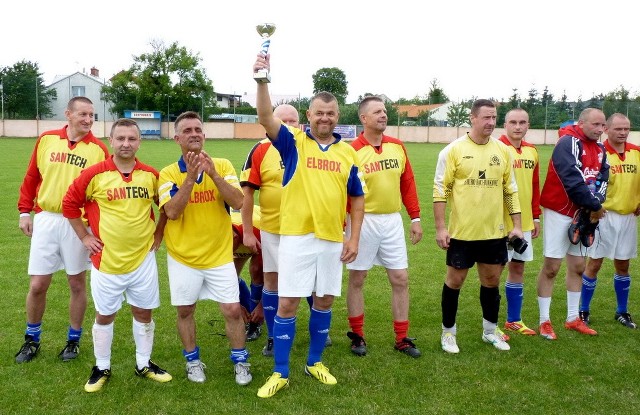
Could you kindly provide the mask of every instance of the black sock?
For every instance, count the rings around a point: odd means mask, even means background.
[[[491,287],[480,286],[480,301],[482,309],[483,314],[483,318],[489,322],[497,324],[501,297],[499,293],[499,287]]]
[[[454,326],[456,319],[460,289],[453,289],[449,287],[445,284],[443,284],[441,305],[442,311],[442,323],[445,328],[450,328]]]

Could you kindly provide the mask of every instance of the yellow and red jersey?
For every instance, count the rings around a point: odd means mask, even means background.
[[[38,139],[36,143],[23,181],[20,188],[18,207],[19,213],[39,212],[43,210],[56,213],[62,212],[62,201],[70,184],[78,177],[83,170],[108,158],[109,152],[105,144],[99,140],[90,132],[77,142],[71,143],[67,135],[68,125],[61,129],[44,132]]]
[[[155,227],[153,204],[157,199],[158,172],[152,167],[137,160],[133,171],[127,175],[123,175],[117,168],[111,157],[105,161],[90,167],[83,171],[78,178],[73,181],[62,202],[62,211],[64,216],[71,219],[81,217],[81,209],[84,208],[93,234],[104,243],[102,252],[91,256],[92,262],[96,269],[108,274],[125,274],[136,270],[147,256],[153,243]]]
[[[640,204],[640,175],[638,171],[640,164],[640,147],[630,143],[625,143],[624,154],[618,154],[608,141],[604,141],[604,145],[608,155],[608,161],[610,166],[607,196],[603,206],[606,210],[610,210],[620,214],[625,215],[633,213]]]
[[[467,134],[447,145],[439,154],[434,181],[433,196],[434,202],[448,202],[450,207],[449,232],[451,238],[467,241],[497,239],[506,236],[507,232],[504,222],[504,210],[509,214],[521,213],[517,187],[508,148],[493,137],[485,144],[481,145],[474,142]]]
[[[521,209],[522,231],[530,231],[534,229],[534,219],[538,219],[541,213],[540,202],[539,167],[539,158],[537,150],[535,146],[523,140],[521,142],[520,148],[515,148],[511,143],[507,137],[504,135],[498,139],[507,146],[511,155],[513,162],[513,168],[518,190],[518,196]],[[513,229],[513,224],[510,215],[505,214],[506,231]]]
[[[239,236],[241,242],[235,250],[234,255],[236,258],[241,257],[253,256],[255,254],[248,248],[242,244],[242,239],[244,235],[244,229],[242,221],[241,212],[236,210],[232,210],[231,213],[232,228]],[[252,218],[253,226],[252,232],[259,242],[261,239],[260,231],[261,229],[261,208],[258,206],[254,206]]]
[[[282,190],[282,182],[284,171],[284,166],[279,153],[272,145],[270,140],[266,139],[256,144],[251,150],[243,167],[240,184],[243,186],[248,186],[259,191],[259,204],[261,211],[261,229],[269,233],[280,234],[280,209]]]
[[[358,170],[359,162],[357,153],[349,144],[342,141],[339,135],[334,134],[335,140],[331,145],[321,146],[311,135],[296,128],[282,125],[277,138],[272,142],[280,154],[285,167],[283,179],[283,189],[281,205],[280,235],[302,235],[313,233],[320,239],[337,242],[343,242],[343,225],[345,221],[347,196],[364,196],[366,187]]]
[[[420,208],[413,171],[404,146],[402,142],[396,138],[383,135],[381,145],[377,147],[371,145],[362,133],[350,144],[357,152],[360,163],[360,171],[364,178],[368,191],[365,196],[365,213],[383,214],[399,212],[403,203],[411,219],[420,217]]]
[[[174,259],[187,266],[198,269],[207,269],[233,262],[232,244],[233,240],[231,221],[229,210],[212,178],[203,172],[198,178],[191,192],[190,199],[181,216],[174,220],[168,220],[165,229],[165,241],[168,252]],[[178,162],[163,168],[160,173],[159,186],[160,200],[159,204],[161,208],[176,194],[186,178],[187,168],[182,156]],[[227,182],[240,190],[237,174],[230,161],[226,159],[214,158],[214,167],[220,176]]]

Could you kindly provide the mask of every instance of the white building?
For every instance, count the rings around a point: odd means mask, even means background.
[[[89,74],[79,72],[66,76],[57,76],[51,84],[46,87],[49,89],[55,89],[57,94],[57,98],[51,101],[51,108],[53,115],[45,119],[58,120],[66,120],[64,113],[68,102],[72,98],[78,96],[84,96],[90,99],[94,105],[95,121],[113,121],[117,118],[112,114],[110,103],[102,100],[101,88],[105,84],[105,80],[99,77],[99,72],[97,68],[92,67]]]

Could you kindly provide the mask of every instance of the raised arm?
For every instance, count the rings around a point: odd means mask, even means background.
[[[257,95],[256,104],[258,119],[261,125],[265,128],[268,138],[272,140],[277,139],[279,128],[280,130],[281,120],[273,116],[273,108],[270,97],[268,87],[268,83],[257,83]],[[261,69],[270,69],[270,55],[265,55],[259,54],[253,66],[254,73]]]

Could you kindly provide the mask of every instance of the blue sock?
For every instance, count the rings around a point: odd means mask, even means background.
[[[78,329],[79,330],[74,329],[70,326],[69,325],[68,332],[68,341],[74,341],[79,342],[82,334],[82,328]]]
[[[274,319],[273,340],[274,338],[274,372],[280,373],[282,378],[289,378],[289,364],[290,354],[296,330],[296,317],[284,318],[276,315]]]
[[[265,289],[263,289],[262,301],[263,305],[264,317],[268,335],[269,338],[273,338],[274,319],[276,315],[278,306],[278,291],[268,291]]]
[[[590,278],[583,274],[582,279],[581,300],[580,311],[590,311],[590,303],[594,294],[595,289],[597,284],[597,277]]]
[[[313,304],[313,296],[311,295],[307,297],[306,298],[306,299],[310,309],[311,311]]]
[[[522,306],[523,302],[523,283],[515,283],[507,281],[505,284],[505,294],[507,302],[507,322],[517,322],[522,320],[521,315]]]
[[[614,274],[614,278],[613,280],[614,286],[614,290],[616,294],[617,304],[617,313],[626,313],[627,311],[628,300],[630,287],[631,282],[630,275],[623,276],[623,275]]]
[[[312,308],[310,313],[309,326],[310,339],[309,350],[307,361],[307,366],[311,366],[318,362],[322,362],[322,354],[324,350],[326,340],[328,335],[332,317],[332,310],[317,310]]]
[[[35,342],[40,342],[40,338],[42,329],[42,322],[38,322],[40,323],[27,323],[27,327],[25,333],[25,335],[27,335],[31,337]]]
[[[245,362],[248,360],[249,354],[246,348],[241,348],[243,349],[231,349],[231,353],[230,358],[234,365],[240,362]]]
[[[182,351],[184,357],[186,358],[187,362],[195,361],[200,359],[199,352],[199,346],[196,346],[194,350],[190,352],[188,352],[185,350]]]
[[[242,278],[238,278],[239,290],[239,301],[241,306],[250,311],[251,305],[251,293],[246,283]]]
[[[262,298],[262,295],[263,285],[257,285],[251,284],[250,287],[250,307],[249,312],[253,312],[253,311]]]

